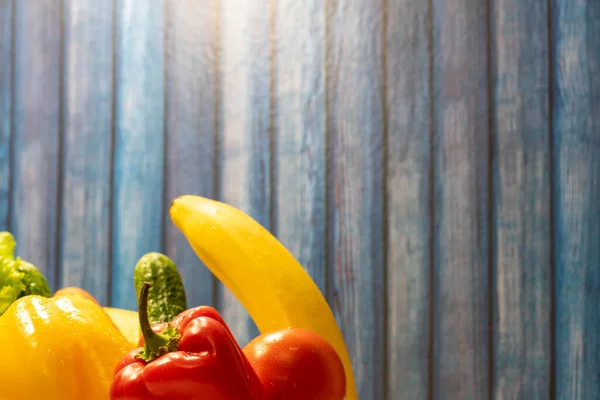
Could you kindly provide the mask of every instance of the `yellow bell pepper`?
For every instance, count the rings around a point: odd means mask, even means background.
[[[108,307],[104,307],[104,311],[108,314],[117,327],[130,342],[134,347],[138,347],[141,333],[140,331],[138,313],[135,311]],[[96,299],[88,292],[81,288],[75,287],[65,287],[55,292],[54,296],[73,295],[77,295],[90,300],[99,305]],[[1,240],[0,242],[0,250],[1,248]]]
[[[3,345],[2,356],[0,360],[0,400],[107,400],[115,368],[120,359],[133,348],[102,308],[93,302],[80,296],[70,295],[47,298],[31,295],[22,298],[13,303],[0,318],[0,341]]]
[[[115,324],[123,334],[134,347],[138,347],[139,345],[141,334],[138,312],[129,310],[108,307],[104,307],[104,311],[109,315]]]

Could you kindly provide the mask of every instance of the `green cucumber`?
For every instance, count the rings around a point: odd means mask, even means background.
[[[187,309],[187,305],[185,291],[181,277],[174,262],[165,255],[155,252],[151,252],[141,257],[134,270],[134,282],[137,298],[145,281],[151,284],[149,292],[148,305],[148,313],[150,322],[152,325],[165,322],[170,322],[179,314]]]

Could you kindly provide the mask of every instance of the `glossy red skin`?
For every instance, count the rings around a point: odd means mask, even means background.
[[[202,399],[221,400],[267,400],[262,385],[227,326],[217,311],[210,307],[200,307],[183,312],[171,324],[179,329],[182,336],[179,345],[178,351],[169,353],[149,363],[134,358],[142,348],[136,349],[127,354],[116,367],[111,392],[111,400],[198,400]],[[159,331],[161,327],[153,328]]]
[[[168,327],[169,323],[160,323],[152,326],[153,331],[157,333],[161,333],[162,331]],[[142,334],[140,334],[140,339],[139,337],[138,345],[139,347],[143,347],[144,345],[144,339]]]
[[[254,385],[260,385],[260,381],[257,376],[230,329],[220,314],[215,308],[208,306],[199,306],[185,311],[178,315],[171,323],[171,325],[178,327],[187,325],[186,324],[191,320],[200,316],[210,317],[222,324],[229,334],[233,342],[235,342],[239,352],[249,373],[249,378]],[[152,326],[152,328],[155,332],[159,333],[168,327],[169,323],[160,323]],[[140,347],[144,347],[144,340],[141,334],[139,342]],[[260,389],[261,394],[265,392],[261,389]]]
[[[264,386],[269,400],[344,400],[346,393],[346,379],[343,364],[335,349],[323,338],[314,332],[302,329],[288,329],[258,336],[247,345],[243,350]]]

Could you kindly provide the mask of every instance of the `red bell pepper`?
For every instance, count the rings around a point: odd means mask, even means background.
[[[219,400],[266,400],[266,395],[262,384],[221,316],[214,308],[204,306],[191,309],[182,313],[169,324],[151,327],[148,319],[147,306],[149,284],[145,283],[141,289],[139,303],[139,313],[140,325],[143,336],[143,346],[128,353],[117,365],[110,393],[111,400],[198,400],[202,399]]]

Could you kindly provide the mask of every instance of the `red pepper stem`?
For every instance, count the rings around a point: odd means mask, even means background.
[[[144,339],[144,347],[140,352],[137,357],[147,362],[149,362],[169,352],[177,350],[180,338],[179,332],[171,325],[160,334],[155,333],[149,321],[148,310],[148,302],[150,283],[144,282],[140,291],[138,310],[140,329]]]

